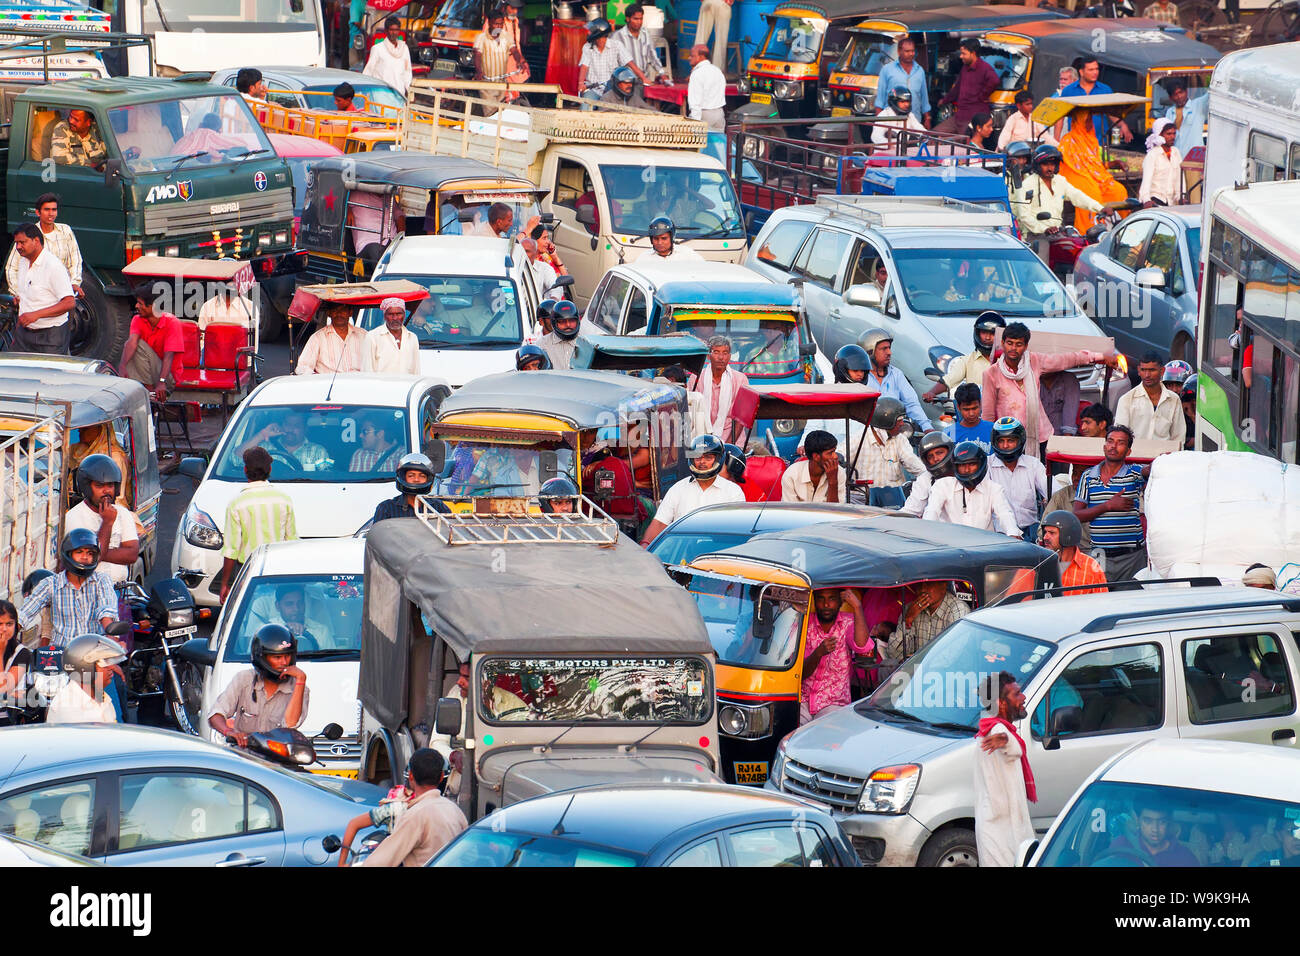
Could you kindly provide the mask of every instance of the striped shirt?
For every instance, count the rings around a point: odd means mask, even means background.
[[[969,614],[970,608],[966,603],[951,593],[947,593],[936,607],[919,613],[909,626],[901,613],[897,626],[886,640],[889,660],[905,660],[913,655],[955,622]]]
[[[58,647],[64,647],[78,636],[103,634],[101,619],[106,617],[116,621],[118,617],[118,601],[109,577],[103,571],[95,571],[79,589],[70,585],[66,571],[45,578],[35,587],[19,611],[19,627],[24,630],[40,622],[41,612],[48,606],[51,611],[51,642]]]
[[[485,30],[475,39],[474,48],[479,55],[482,74],[479,79],[487,81],[503,81],[510,71],[510,52],[512,48],[511,40],[504,30],[499,38],[494,38]]]
[[[1138,502],[1138,506],[1121,511],[1103,513],[1089,523],[1093,547],[1108,549],[1132,548],[1142,544],[1144,539],[1140,517],[1140,496],[1145,486],[1141,467],[1133,464],[1123,465],[1108,484],[1101,480],[1100,463],[1086,470],[1080,480],[1075,499],[1089,507],[1105,503],[1116,494],[1124,494]]]
[[[587,89],[603,89],[611,78],[614,70],[626,63],[627,59],[622,50],[621,46],[608,41],[603,51],[597,49],[595,45],[589,43],[584,45],[579,66],[587,66],[585,85]]]
[[[309,339],[298,360],[294,374],[299,375],[361,372],[366,331],[357,326],[348,324],[346,340],[329,324],[315,332]]]
[[[616,30],[609,44],[618,46],[626,63],[633,64],[645,74],[647,79],[652,82],[663,70],[653,45],[644,28],[634,37],[626,25]]]
[[[223,530],[225,542],[222,552],[223,557],[243,563],[257,547],[266,544],[298,539],[292,500],[284,493],[272,487],[267,480],[250,482],[227,506]]]
[[[70,227],[64,224],[55,222],[53,232],[42,232],[44,248],[51,252],[66,268],[73,284],[80,285],[83,273],[83,262],[77,241]],[[10,290],[18,288],[19,255],[15,244],[10,250],[5,266],[5,274]]]

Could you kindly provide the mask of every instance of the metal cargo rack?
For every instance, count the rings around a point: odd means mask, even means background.
[[[860,195],[819,195],[815,202],[816,206],[832,209],[837,213],[868,220],[874,225],[882,228],[895,227],[959,226],[965,228],[1005,229],[1011,226],[1011,216],[1004,211],[990,210],[987,206],[947,197],[907,196],[903,197]],[[962,217],[960,222],[953,218],[958,215]]]
[[[580,496],[576,499],[577,509],[572,513],[539,513],[532,509],[541,507],[539,499],[534,497],[506,499],[441,497],[437,499],[453,507],[468,505],[470,509],[447,514],[435,510],[429,497],[417,497],[415,510],[417,519],[423,522],[440,540],[449,545],[476,544],[573,543],[611,546],[616,543],[620,532],[617,522],[588,499]],[[480,511],[479,507],[492,502],[509,502],[516,510],[509,512]]]

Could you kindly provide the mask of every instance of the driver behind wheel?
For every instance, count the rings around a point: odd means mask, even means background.
[[[287,627],[279,624],[266,624],[259,629],[249,646],[252,668],[238,672],[218,699],[208,721],[209,726],[223,736],[233,738],[239,747],[247,747],[249,734],[266,732],[282,727],[296,728],[302,724],[307,712],[309,696],[304,672],[297,667],[297,640]]]
[[[297,464],[302,471],[329,471],[334,463],[325,447],[308,440],[306,414],[300,411],[288,410],[277,410],[276,419],[254,434],[252,438],[239,449],[240,453],[255,446],[260,446],[266,449],[273,459],[289,459]]]

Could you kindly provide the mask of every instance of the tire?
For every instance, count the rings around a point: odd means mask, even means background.
[[[132,311],[131,305],[124,299],[108,295],[93,274],[88,269],[83,271],[82,284],[84,296],[79,299],[69,319],[71,326],[70,351],[71,355],[104,360],[116,365],[119,361],[128,334]]]
[[[283,332],[286,324],[286,316],[278,310],[265,290],[259,287],[260,307],[260,317],[259,342],[263,344],[274,342],[279,339]]]
[[[201,723],[203,676],[201,669],[196,665],[187,661],[174,660],[174,664],[181,687],[181,699],[177,699],[169,678],[165,677],[167,692],[168,710],[178,729],[184,733],[196,736],[203,736],[200,729]]]
[[[953,827],[939,831],[926,843],[918,857],[918,866],[928,868],[978,866],[978,856],[974,831],[963,827]]]

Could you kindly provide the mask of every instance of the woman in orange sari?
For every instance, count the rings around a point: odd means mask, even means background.
[[[1095,133],[1090,110],[1077,107],[1070,116],[1070,129],[1060,138],[1059,145],[1063,159],[1061,174],[1074,186],[1101,203],[1119,202],[1128,198],[1127,190],[1117,182],[1101,159],[1100,146]],[[1094,214],[1082,209],[1075,209],[1075,228],[1082,234],[1096,223]]]

